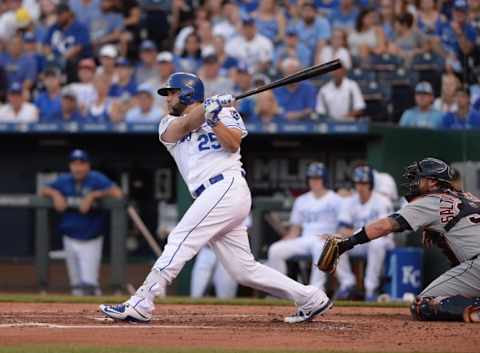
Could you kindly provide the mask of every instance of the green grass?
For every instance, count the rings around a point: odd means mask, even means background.
[[[0,353],[294,353],[333,353],[334,351],[312,351],[286,350],[271,350],[273,349],[262,350],[258,349],[254,350],[237,349],[197,348],[160,348],[156,347],[150,348],[124,347],[101,347],[70,345],[21,345],[23,346],[7,347],[0,347]],[[334,353],[347,353],[336,351]]]
[[[90,304],[113,303],[119,303],[126,300],[128,296],[109,296],[87,297],[74,297],[69,295],[47,294],[22,294],[0,293],[0,302],[44,303],[81,303]],[[211,305],[237,305],[260,306],[269,306],[273,305],[282,306],[289,306],[293,304],[290,301],[275,299],[243,298],[224,300],[213,298],[192,299],[188,297],[169,297],[156,302],[160,304],[202,305],[206,304]],[[378,303],[370,303],[354,301],[339,301],[335,303],[336,306],[353,307],[408,307],[408,305],[400,302]]]

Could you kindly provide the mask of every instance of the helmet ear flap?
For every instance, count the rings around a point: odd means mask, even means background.
[[[184,104],[185,105],[189,105],[193,103],[193,90],[191,89],[183,89],[180,94],[179,99],[180,103]]]

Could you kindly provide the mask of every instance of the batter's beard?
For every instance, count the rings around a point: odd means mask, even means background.
[[[179,103],[177,103],[169,109],[169,114],[173,116],[181,116],[185,110],[187,106],[183,104]]]

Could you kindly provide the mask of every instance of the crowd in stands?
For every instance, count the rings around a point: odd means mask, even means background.
[[[344,66],[327,77],[321,77],[276,89],[241,101],[237,107],[246,122],[263,124],[331,120],[353,122],[364,118],[414,127],[467,129],[480,126],[480,0],[174,0],[170,1],[146,0],[4,0],[0,5],[0,122],[158,122],[166,113],[165,101],[155,93],[173,71],[183,71],[197,73],[204,82],[207,96],[226,93],[237,94],[310,66],[339,58]]]

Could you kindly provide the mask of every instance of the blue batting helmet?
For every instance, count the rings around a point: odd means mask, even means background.
[[[374,183],[374,179],[373,168],[367,165],[360,165],[362,166],[358,166],[353,170],[353,174],[352,178],[354,183],[366,183],[370,184],[370,185],[373,190]]]
[[[169,76],[167,82],[164,87],[158,89],[157,93],[162,96],[167,96],[170,91],[179,91],[180,93],[179,99],[182,104],[187,105],[193,104],[195,102],[202,102],[204,99],[204,86],[201,80],[195,75],[190,73],[182,72],[178,72]]]
[[[313,162],[308,165],[306,174],[307,178],[321,178],[326,182],[328,178],[328,175],[327,170],[324,164],[319,162]]]

